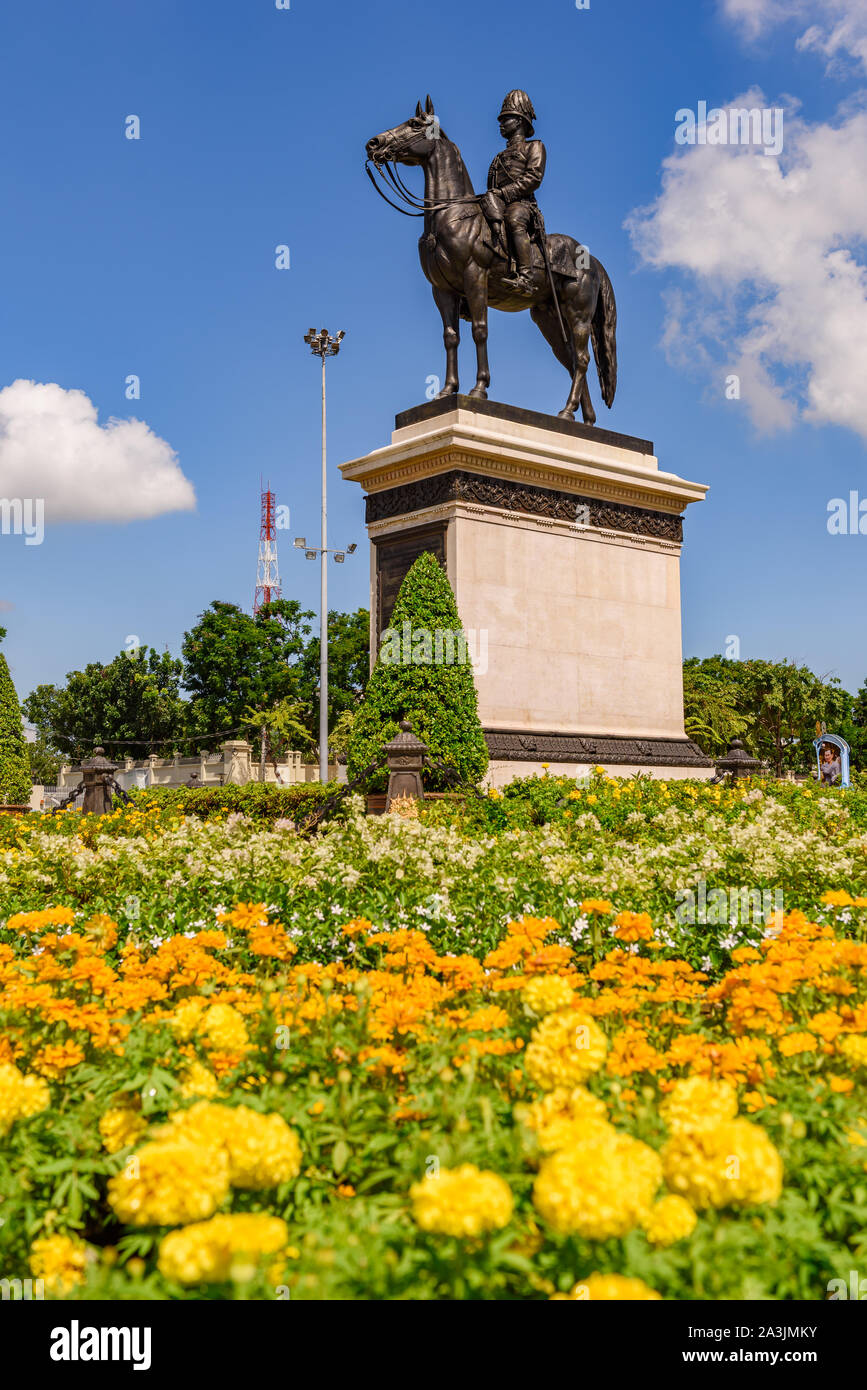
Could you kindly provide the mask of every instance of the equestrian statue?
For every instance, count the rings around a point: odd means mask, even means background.
[[[592,343],[603,401],[611,408],[617,387],[616,306],[611,282],[602,264],[571,236],[547,232],[535,195],[544,177],[547,153],[541,141],[533,138],[536,115],[528,94],[516,89],[505,97],[498,120],[505,146],[491,162],[485,194],[476,195],[457,146],[442,132],[430,95],[409,120],[372,138],[366,145],[367,173],[379,193],[398,211],[425,219],[418,249],[421,263],[442,318],[447,367],[440,399],[459,392],[458,353],[461,317],[471,322],[477,357],[477,376],[470,397],[486,400],[490,379],[487,350],[488,306],[510,313],[527,309],[571,379],[570,396],[558,416],[573,421],[579,402],[585,424],[596,423],[587,378]],[[405,185],[394,165],[422,166],[426,180],[422,200]],[[371,164],[385,187],[378,185]]]

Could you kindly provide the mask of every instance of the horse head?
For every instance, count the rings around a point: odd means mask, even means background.
[[[367,157],[377,165],[389,162],[411,165],[423,165],[436,147],[436,142],[440,139],[441,131],[432,100],[428,94],[424,109],[419,101],[414,115],[401,124],[370,139],[365,146]]]

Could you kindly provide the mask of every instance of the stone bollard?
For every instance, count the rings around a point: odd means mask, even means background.
[[[83,760],[80,766],[84,790],[81,810],[83,814],[103,815],[112,811],[112,790],[110,784],[119,767],[105,757],[103,747],[97,746],[91,759]]]
[[[760,759],[752,758],[745,750],[742,742],[737,738],[730,742],[729,748],[725,756],[716,762],[716,770],[717,776],[714,780],[721,780],[724,775],[730,775],[733,780],[754,775],[758,772],[761,766]]]
[[[384,746],[389,773],[385,811],[389,811],[394,800],[408,798],[424,800],[422,777],[423,760],[427,752],[427,746],[413,734],[411,723],[402,720],[400,726],[401,731],[394,739]]]

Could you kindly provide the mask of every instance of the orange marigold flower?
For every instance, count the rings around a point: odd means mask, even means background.
[[[854,1081],[850,1078],[844,1077],[831,1073],[828,1077],[828,1083],[832,1092],[843,1094],[851,1092],[854,1088]]]
[[[833,890],[825,893],[821,896],[820,901],[828,906],[845,907],[854,905],[854,901],[851,895],[845,890]]]
[[[613,934],[617,939],[630,943],[641,941],[649,941],[653,935],[652,919],[648,913],[636,913],[629,911],[621,911],[615,918],[615,929]]]
[[[230,912],[219,914],[219,921],[243,931],[253,927],[267,924],[268,918],[267,906],[263,903],[242,903],[237,904]]]
[[[48,1045],[35,1054],[32,1060],[32,1069],[49,1078],[59,1079],[64,1072],[76,1066],[84,1060],[85,1054],[82,1048],[76,1043],[69,1041],[58,1045]]]
[[[817,1048],[817,1041],[814,1035],[807,1031],[801,1031],[782,1036],[778,1041],[777,1045],[781,1054],[788,1057],[797,1055],[807,1052],[815,1052]]]

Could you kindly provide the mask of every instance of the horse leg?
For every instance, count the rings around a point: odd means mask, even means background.
[[[583,422],[589,425],[594,425],[596,420],[596,415],[592,404],[586,373],[582,385],[580,400]]]
[[[459,389],[458,362],[458,347],[460,338],[459,317],[460,296],[456,292],[433,287],[433,296],[442,316],[443,326],[443,339],[446,352],[446,379],[444,387],[434,399],[440,399],[457,393]]]
[[[487,351],[488,325],[487,270],[475,265],[468,268],[465,275],[465,294],[472,322],[472,331],[477,353],[477,380],[469,395],[476,399],[487,399],[487,387],[490,382],[490,375]]]
[[[589,343],[591,327],[591,319],[580,312],[568,314],[569,326],[572,339],[574,355],[574,370],[571,389],[564,409],[557,413],[560,418],[574,420],[576,408],[580,401],[585,422],[591,424],[595,422],[595,416],[590,399],[586,379],[590,358]]]

